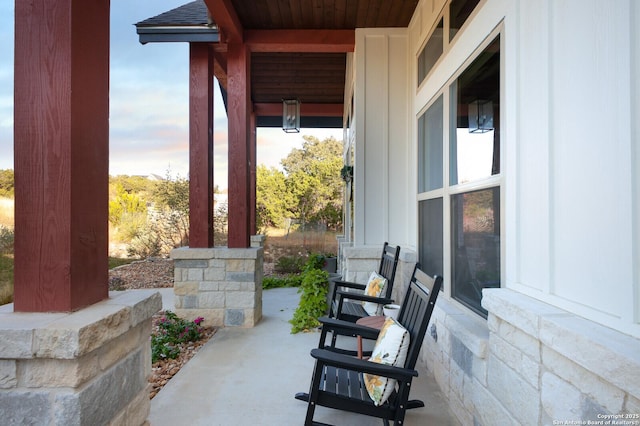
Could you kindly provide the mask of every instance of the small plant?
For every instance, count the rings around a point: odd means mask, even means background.
[[[159,328],[158,332],[151,335],[152,357],[152,364],[162,359],[176,359],[180,353],[179,344],[187,342],[201,340],[203,328],[199,325],[205,320],[201,316],[190,322],[180,318],[174,312],[166,311],[164,315],[157,324]]]
[[[300,287],[302,278],[300,274],[295,275],[288,275],[284,277],[264,277],[263,280],[262,286],[265,290],[274,288],[295,287]]]
[[[277,261],[274,267],[275,271],[279,273],[288,274],[297,274],[301,272],[304,268],[306,259],[300,256],[281,256]]]
[[[311,255],[302,274],[302,279],[300,288],[297,292],[302,293],[298,307],[294,313],[293,319],[289,321],[292,325],[292,333],[309,330],[316,328],[320,325],[318,318],[326,313],[327,307],[328,280],[329,276],[328,272],[320,269],[324,263],[324,257],[320,255]]]
[[[325,263],[326,260],[324,254],[315,253],[310,255],[305,266],[305,271],[307,271],[311,269],[321,269],[324,267]]]

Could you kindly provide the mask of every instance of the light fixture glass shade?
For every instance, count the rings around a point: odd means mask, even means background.
[[[469,124],[469,133],[484,133],[494,129],[493,120],[493,108],[492,101],[484,100],[475,100],[469,104],[468,112]]]
[[[300,103],[298,99],[283,99],[283,130],[288,133],[300,132]]]

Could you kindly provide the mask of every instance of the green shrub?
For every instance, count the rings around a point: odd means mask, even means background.
[[[14,262],[12,256],[8,255],[0,255],[0,305],[13,302],[13,291],[14,293],[13,276]]]
[[[13,258],[14,242],[14,236],[15,236],[13,228],[0,225],[0,305],[13,302],[13,297],[14,289],[13,280],[14,262]]]
[[[138,235],[132,238],[127,248],[127,254],[131,257],[143,258],[156,257],[161,255],[163,248],[161,238],[157,229],[147,224],[139,229]],[[167,252],[171,249],[168,249]]]
[[[281,288],[288,287],[300,287],[302,278],[298,273],[297,275],[289,275],[282,277],[273,277],[271,276],[263,278],[263,283],[262,285],[263,289]]]
[[[286,274],[296,274],[301,273],[305,265],[306,259],[301,256],[281,256],[276,262],[274,266],[275,271],[279,273]]]
[[[13,253],[15,234],[14,229],[6,226],[0,225],[0,254],[6,254]]]
[[[302,274],[301,288],[297,291],[301,293],[299,305],[294,313],[292,320],[289,321],[292,325],[291,333],[295,333],[316,328],[320,325],[318,318],[327,313],[327,303],[326,299],[328,291],[328,281],[329,273],[317,268],[318,262],[316,257],[308,261]]]
[[[321,269],[324,267],[325,263],[325,256],[322,254],[316,253],[312,253],[309,257],[305,265],[305,270],[314,269]]]
[[[159,331],[151,336],[152,354],[152,361],[153,363],[162,359],[175,359],[180,353],[180,349],[179,344],[187,342],[200,340],[202,336],[202,329],[200,325],[204,320],[201,316],[190,322],[180,318],[174,313],[170,311],[166,311],[163,317],[158,322]]]

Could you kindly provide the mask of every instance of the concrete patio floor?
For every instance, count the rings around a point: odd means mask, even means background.
[[[170,381],[151,402],[150,422],[152,426],[190,425],[194,426],[235,425],[302,425],[308,404],[294,399],[295,392],[308,391],[314,361],[308,352],[318,344],[319,332],[290,334],[290,320],[298,303],[297,289],[288,288],[263,291],[263,318],[255,328],[226,328],[218,330],[214,336]],[[413,380],[411,398],[424,400],[426,407],[407,411],[405,425],[459,425],[449,408],[433,377],[421,368],[419,377]],[[318,407],[314,420],[330,424],[355,426],[380,425],[382,420]],[[172,304],[172,292],[161,291],[166,308]]]

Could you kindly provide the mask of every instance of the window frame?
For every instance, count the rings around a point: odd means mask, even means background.
[[[460,36],[468,26],[482,6],[485,0],[479,0],[472,11],[453,37],[450,36],[451,28],[451,18],[450,14],[451,8],[451,0],[445,0],[443,5],[427,35],[415,53],[416,89],[418,92],[433,71],[442,61],[452,47],[456,43]],[[443,22],[442,31],[442,52],[439,57],[421,80],[419,67],[420,57],[427,45],[438,28],[441,21]]]
[[[504,118],[506,113],[505,98],[505,34],[503,21],[476,46],[468,57],[456,68],[456,72],[439,88],[419,110],[414,118],[416,130],[419,120],[436,101],[439,97],[443,95],[443,168],[443,187],[423,192],[418,192],[418,180],[421,159],[416,155],[416,229],[420,230],[420,202],[437,198],[442,198],[443,212],[442,230],[443,234],[443,290],[446,297],[463,309],[480,317],[487,317],[453,297],[452,242],[452,200],[453,196],[470,192],[498,187],[500,200],[500,256],[500,284],[502,288],[506,277],[505,264],[505,244],[506,240],[505,229],[505,177],[506,173],[505,164],[505,122]],[[471,64],[499,35],[500,59],[499,70],[500,127],[499,145],[500,153],[500,173],[479,180],[450,185],[451,103],[458,101],[451,98],[450,87]],[[417,241],[418,259],[421,255],[420,250],[421,244],[419,232]],[[416,151],[420,143],[417,131],[415,135]],[[447,55],[445,50],[439,62],[445,60]],[[439,63],[435,64],[432,70],[438,69]],[[422,83],[428,80],[428,73]],[[448,1],[444,8],[448,9]],[[455,41],[460,37],[454,37]]]

